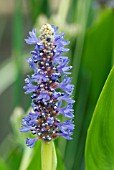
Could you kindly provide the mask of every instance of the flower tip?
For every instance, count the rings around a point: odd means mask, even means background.
[[[28,39],[24,39],[27,44],[28,44]]]

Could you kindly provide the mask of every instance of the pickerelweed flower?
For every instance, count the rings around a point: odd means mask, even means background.
[[[71,78],[67,76],[72,73],[68,72],[72,67],[68,65],[69,61],[67,56],[63,56],[63,53],[69,51],[69,49],[64,47],[71,42],[64,40],[64,33],[57,33],[58,27],[49,24],[45,24],[41,27],[39,39],[37,37],[35,28],[31,31],[33,32],[29,32],[30,37],[24,41],[29,44],[34,44],[35,48],[31,53],[31,57],[26,60],[34,71],[31,77],[29,75],[25,80],[25,84],[24,89],[26,90],[25,94],[33,93],[31,94],[33,112],[30,112],[26,117],[22,119],[22,127],[19,131],[24,132],[32,131],[30,132],[37,137],[33,138],[27,138],[26,143],[28,146],[33,147],[37,139],[42,139],[48,142],[60,136],[61,136],[71,141],[72,137],[71,137],[74,127],[74,125],[72,120],[73,116],[74,118],[72,104],[73,106],[74,101],[71,97],[72,92],[74,87],[71,83]],[[64,122],[60,122],[57,115],[62,115],[69,119]],[[63,103],[66,103],[65,107],[62,107]]]

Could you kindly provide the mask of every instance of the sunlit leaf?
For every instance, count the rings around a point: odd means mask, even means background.
[[[102,91],[97,103],[91,122],[90,126],[88,130],[86,146],[85,159],[86,157],[86,170],[109,170],[113,170],[114,168],[114,67],[113,67],[110,73]]]

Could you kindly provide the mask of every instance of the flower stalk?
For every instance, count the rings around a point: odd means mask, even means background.
[[[42,163],[41,161],[42,169],[43,170],[56,170],[57,164],[57,159],[55,149],[54,142],[53,141],[49,142],[42,141],[41,153],[42,159],[41,157]]]

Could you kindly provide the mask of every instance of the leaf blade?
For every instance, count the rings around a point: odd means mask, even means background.
[[[86,170],[91,170],[89,169],[98,170],[96,169],[104,170],[104,169],[108,170],[112,170],[114,167],[114,123],[113,124],[114,118],[114,99],[113,101],[114,95],[114,65],[110,73],[102,91],[97,103],[88,131],[86,145],[85,154],[86,166]]]

